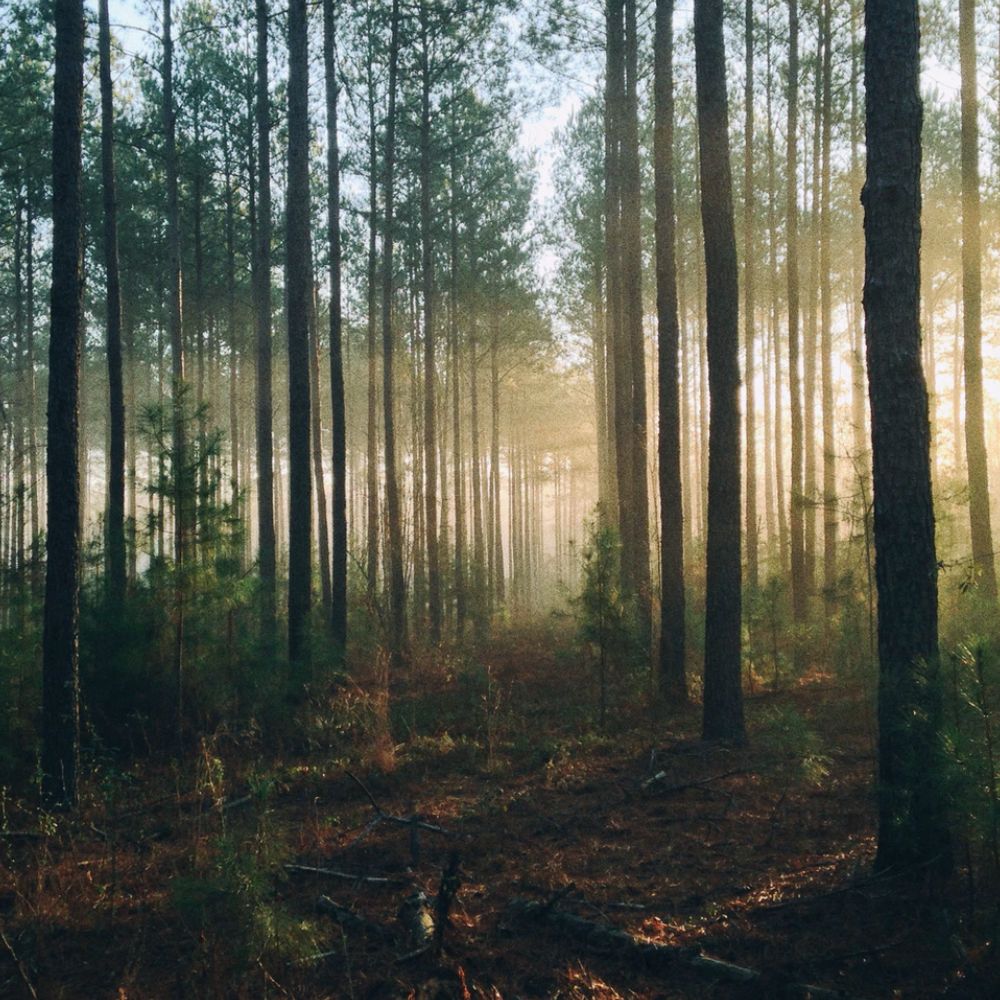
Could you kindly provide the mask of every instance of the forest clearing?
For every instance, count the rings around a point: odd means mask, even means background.
[[[0,995],[21,998],[378,998],[464,1000],[801,997],[805,1000],[1000,996],[1000,611],[994,538],[1000,502],[1000,6],[975,0],[172,0],[0,0]]]

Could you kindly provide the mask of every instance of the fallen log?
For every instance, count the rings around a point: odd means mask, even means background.
[[[644,940],[616,927],[587,919],[558,908],[553,904],[564,896],[564,891],[548,902],[514,900],[508,906],[501,925],[502,929],[511,930],[518,925],[546,925],[571,938],[592,951],[640,962],[655,969],[685,967],[707,978],[745,984],[751,983],[768,987],[770,994],[811,1000],[851,1000],[850,995],[840,990],[788,981],[780,976],[768,974],[704,954],[696,947],[685,947]]]

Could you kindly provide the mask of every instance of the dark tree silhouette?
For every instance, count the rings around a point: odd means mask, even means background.
[[[276,549],[274,506],[272,404],[271,279],[271,218],[270,109],[268,75],[268,29],[269,13],[267,0],[256,0],[256,87],[255,114],[257,129],[258,206],[253,281],[256,333],[256,398],[255,402],[257,469],[258,556],[261,585],[261,633],[265,648],[273,650],[276,626]]]
[[[879,706],[879,821],[877,867],[881,869],[936,860],[943,869],[950,863],[949,833],[939,786],[934,782],[936,746],[939,725],[937,567],[930,474],[928,403],[921,361],[919,319],[922,107],[919,92],[919,34],[917,0],[867,0],[865,54],[867,174],[862,196],[865,210],[866,262],[864,301],[872,426],[875,548],[878,596]]]
[[[80,359],[83,331],[83,232],[81,166],[84,44],[84,12],[82,0],[55,0],[54,11],[56,38],[52,147],[53,209],[53,240],[49,366],[47,477],[49,486],[46,553],[47,557],[43,633],[43,701],[42,790],[45,801],[52,807],[74,807],[78,796],[79,735],[79,690],[78,667],[81,510],[79,434]]]
[[[406,592],[403,559],[402,516],[396,452],[395,415],[393,300],[394,192],[394,174],[396,151],[396,119],[400,21],[399,0],[393,0],[391,22],[388,81],[388,109],[386,121],[384,165],[383,296],[382,312],[385,485],[388,531],[390,630],[390,644],[393,661],[399,667],[405,656],[407,639],[406,618]]]
[[[101,106],[101,138],[104,246],[106,281],[106,336],[109,400],[109,453],[108,464],[107,549],[106,555],[108,595],[113,605],[119,605],[124,600],[126,585],[125,510],[125,406],[122,361],[122,311],[119,272],[114,153],[114,117],[110,51],[111,43],[107,0],[101,0],[99,7],[99,51]]]
[[[658,684],[662,695],[671,701],[686,701],[685,648],[685,606],[683,552],[683,505],[682,500],[678,298],[675,250],[676,236],[674,175],[673,0],[656,0],[654,84],[655,113],[654,154],[656,217],[656,261],[658,344],[659,438],[658,467],[660,494],[661,560],[661,611]]]
[[[309,665],[309,618],[311,606],[312,527],[310,453],[310,354],[309,323],[312,293],[309,194],[308,45],[306,0],[292,0],[288,9],[288,193],[286,209],[286,276],[289,389],[289,518],[288,647],[291,666],[300,679]]]
[[[330,297],[330,366],[331,380],[333,485],[332,508],[333,517],[332,558],[331,631],[338,654],[343,657],[347,640],[347,578],[348,546],[346,486],[347,466],[346,423],[342,323],[340,195],[340,160],[338,136],[338,110],[339,88],[337,75],[336,20],[333,0],[324,0],[324,54],[327,126],[328,222]]]
[[[705,739],[745,740],[741,679],[741,504],[739,383],[739,298],[728,130],[728,106],[722,0],[696,0],[694,13],[698,130],[700,147],[701,207],[704,236],[707,288],[707,345],[710,401],[705,664],[703,731]]]

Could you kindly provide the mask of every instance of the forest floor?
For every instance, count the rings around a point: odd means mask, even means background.
[[[619,697],[603,730],[593,724],[593,673],[566,649],[565,628],[555,623],[523,629],[479,653],[476,667],[448,655],[419,665],[387,702],[348,686],[313,711],[296,751],[268,752],[249,736],[219,733],[190,758],[167,767],[141,762],[96,770],[80,815],[43,824],[6,798],[0,847],[0,996],[43,998],[290,997],[311,998],[655,998],[808,996],[790,984],[812,984],[853,997],[996,997],[1000,970],[963,877],[941,894],[921,874],[873,876],[872,718],[869,703],[818,671],[783,691],[759,691],[748,698],[749,747],[726,748],[699,743],[697,709],[654,722],[641,697]],[[437,957],[397,918],[405,899],[422,889],[434,910],[451,854],[457,855],[459,886]],[[316,908],[321,894],[352,912],[339,923]],[[695,959],[699,953],[761,973],[741,984],[738,971]],[[395,822],[415,816],[433,829]]]

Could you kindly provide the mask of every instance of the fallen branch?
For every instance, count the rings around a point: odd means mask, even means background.
[[[756,772],[756,768],[740,768],[730,770],[701,779],[693,781],[659,787],[657,791],[661,794],[673,794],[692,789],[704,787],[715,782],[734,776]],[[656,774],[642,782],[641,788],[645,791],[668,777],[668,772],[661,770]]]
[[[391,876],[370,876],[324,868],[291,863],[287,863],[283,866],[288,872],[319,875],[367,885],[393,885],[410,882],[409,878],[402,876],[395,877]]]
[[[754,983],[768,988],[772,993],[809,1000],[850,1000],[849,995],[839,990],[792,982],[780,982],[780,977],[766,975],[756,970],[702,954],[698,949],[644,940],[614,926],[589,920],[555,907],[553,900],[546,902],[515,900],[507,908],[503,926],[509,929],[516,924],[545,924],[572,938],[591,950],[645,963],[650,966],[664,968],[683,966],[709,978],[739,983]]]
[[[420,861],[420,845],[419,834],[422,830],[446,836],[453,836],[451,832],[440,826],[425,822],[418,813],[408,817],[400,817],[385,812],[361,780],[348,771],[346,775],[357,784],[367,798],[375,813],[373,817],[350,843],[349,848],[355,846],[382,821],[410,829],[411,859],[415,867]]]

